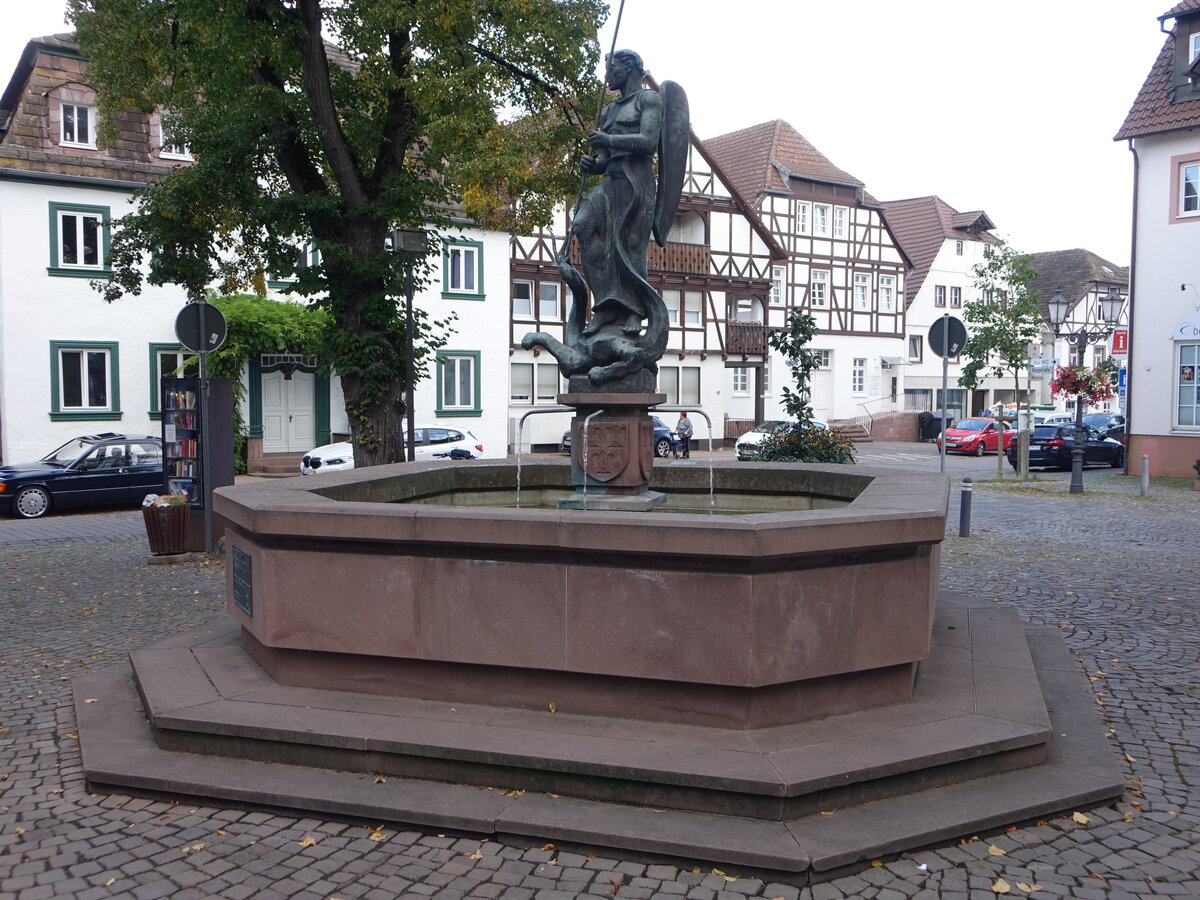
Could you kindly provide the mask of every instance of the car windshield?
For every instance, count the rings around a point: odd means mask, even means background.
[[[773,434],[790,427],[793,423],[783,420],[775,420],[765,422],[757,426],[753,431],[769,434]]]
[[[79,439],[73,439],[43,457],[41,461],[51,465],[62,466],[68,465],[92,449],[94,445],[91,441]]]
[[[1033,438],[1045,439],[1057,436],[1062,426],[1054,425],[1041,425],[1034,428],[1031,434]]]
[[[979,418],[962,419],[951,427],[963,430],[976,431],[980,431],[992,423],[992,420]]]

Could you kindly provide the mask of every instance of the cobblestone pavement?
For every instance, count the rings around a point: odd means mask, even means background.
[[[955,496],[943,555],[945,583],[957,590],[1013,604],[1031,621],[1058,625],[1088,678],[1130,788],[1121,803],[1074,818],[1069,815],[904,856],[810,888],[763,882],[750,873],[524,844],[267,813],[90,793],[83,782],[69,692],[70,677],[117,662],[128,650],[220,616],[224,577],[218,563],[197,560],[174,566],[150,566],[138,511],[47,518],[44,522],[0,521],[0,710],[0,898],[78,897],[383,898],[430,896],[549,900],[588,895],[640,898],[919,898],[1072,897],[1096,900],[1164,895],[1200,897],[1200,749],[1200,642],[1196,622],[1200,598],[1200,493],[1159,491],[1149,499],[1097,491],[1078,497],[981,490],[975,493],[974,537],[958,539]],[[868,462],[929,468],[920,445],[872,446],[871,455],[916,454],[915,459]]]

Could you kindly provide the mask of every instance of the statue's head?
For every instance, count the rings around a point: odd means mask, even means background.
[[[640,83],[644,73],[644,64],[639,54],[632,50],[624,49],[610,54],[608,58],[609,66],[609,88],[620,89],[620,83],[625,82],[623,76],[632,73]]]

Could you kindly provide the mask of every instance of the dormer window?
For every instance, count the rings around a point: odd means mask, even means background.
[[[83,147],[91,149],[95,149],[95,111],[93,107],[84,104],[63,102],[61,106],[61,121],[60,144],[68,146]]]
[[[1189,41],[1189,63],[1194,62],[1200,55],[1200,31],[1191,34]]]

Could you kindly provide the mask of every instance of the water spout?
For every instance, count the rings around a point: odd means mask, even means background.
[[[516,508],[520,508],[521,476],[521,449],[523,442],[523,430],[526,418],[532,415],[571,412],[569,407],[553,407],[526,411],[519,419],[517,430],[517,440],[515,449],[516,463],[516,469],[515,504]]]

